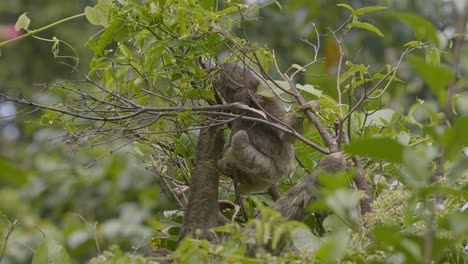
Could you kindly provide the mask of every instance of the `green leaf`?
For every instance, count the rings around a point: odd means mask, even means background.
[[[361,28],[372,32],[376,34],[381,37],[385,37],[384,36],[380,30],[371,24],[364,22],[356,21],[354,21],[348,24],[349,27]]]
[[[455,119],[453,126],[447,129],[444,133],[442,137],[442,143],[445,147],[445,151],[446,159],[450,160],[454,160],[461,155],[464,147],[468,146],[468,138],[467,134],[468,128],[468,116],[458,117],[460,118]]]
[[[16,31],[20,31],[21,29],[28,30],[30,24],[30,20],[27,16],[27,13],[23,13],[18,19],[15,25],[15,29]]]
[[[105,27],[109,26],[108,13],[112,6],[112,0],[99,0],[98,4],[94,7],[87,6],[85,9],[85,15],[89,22],[94,25],[100,25]]]
[[[359,65],[350,63],[347,62],[348,67],[349,67],[347,71],[342,74],[339,81],[340,83],[341,84],[347,80],[349,78],[353,76],[357,73],[361,73],[359,74],[361,75],[367,71],[367,69],[364,65],[360,64]]]
[[[188,89],[185,93],[186,97],[192,99],[200,99],[211,100],[215,100],[215,97],[213,92],[209,90],[203,89]]]
[[[305,69],[303,68],[304,67],[298,64],[292,64],[291,67],[298,70],[305,71]]]
[[[348,246],[348,243],[350,239],[350,235],[348,231],[344,230],[340,230],[340,231],[332,233],[332,234],[322,239],[322,244],[320,248],[316,252],[316,256],[320,263],[337,263],[337,260],[341,258],[345,253]]]
[[[413,55],[408,55],[407,58],[415,70],[424,80],[438,97],[440,105],[445,105],[447,98],[447,87],[449,83],[453,80],[454,74],[451,69],[447,66],[443,65],[435,65],[429,64],[423,59],[417,57]]]
[[[425,187],[429,182],[429,180],[432,175],[430,168],[430,164],[432,159],[425,149],[417,151],[412,150],[408,148],[403,152],[402,158],[402,162],[400,171],[401,173],[401,179],[406,185],[411,187],[415,189],[419,189]]]
[[[132,52],[122,43],[118,43],[118,48],[121,54],[127,58],[131,58],[132,56]]]
[[[467,175],[468,169],[468,157],[464,156],[463,156],[458,160],[454,162],[454,163],[450,168],[447,174],[447,179],[450,184],[452,184],[456,182],[459,178],[468,176]]]
[[[216,13],[216,15],[221,16],[225,16],[225,15],[233,13],[238,12],[246,7],[246,5],[241,5],[243,4],[235,6],[234,6],[226,8]]]
[[[298,228],[294,228],[291,232],[291,239],[293,242],[295,247],[300,250],[313,250],[313,251],[318,249],[320,245],[320,239],[311,232],[309,228],[299,227]]]
[[[354,12],[354,9],[350,6],[346,4],[340,3],[342,4],[337,4],[338,7],[343,7],[351,11],[352,12]]]
[[[388,7],[380,6],[370,6],[366,7],[357,9],[352,13],[355,15],[359,15],[367,13],[374,12],[382,10],[388,9]]]
[[[409,26],[414,32],[415,36],[417,40],[426,41],[430,41],[439,47],[439,41],[436,28],[432,24],[432,23],[422,17],[417,15],[413,13],[397,12],[393,12],[392,15]]]
[[[58,244],[55,240],[49,238],[45,238],[43,242],[39,246],[36,250],[35,254],[32,261],[32,264],[70,264],[72,263],[71,259],[69,255],[63,246]]]
[[[410,41],[404,44],[403,47],[408,47],[412,48],[421,47],[425,45],[422,41],[416,40],[414,41]]]
[[[313,85],[307,84],[303,85],[299,84],[296,84],[296,88],[300,90],[304,91],[313,95],[317,97],[317,98],[321,98],[322,96],[323,91],[316,89],[315,89]]]
[[[103,34],[102,33],[97,43],[98,46],[101,52],[106,48],[106,46],[112,42],[116,34],[117,30],[119,30],[123,24],[125,22],[122,20],[116,20],[108,27],[107,27]]]
[[[366,156],[376,160],[382,160],[396,163],[400,163],[402,161],[403,153],[406,147],[392,139],[388,138],[380,137],[376,137],[374,138],[364,138],[356,140],[347,145],[344,146],[344,151],[348,153],[353,155],[357,155]]]
[[[466,210],[462,212],[453,212],[448,218],[451,229],[455,232],[460,233],[468,233],[468,210]]]

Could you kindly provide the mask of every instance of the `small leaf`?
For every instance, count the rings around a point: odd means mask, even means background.
[[[421,41],[411,41],[406,43],[402,46],[407,47],[414,48],[424,46],[424,43]]]
[[[380,30],[371,24],[365,22],[355,21],[353,22],[351,22],[348,26],[350,27],[361,28],[372,32],[376,34],[381,37],[385,37],[384,36]]]
[[[292,64],[291,67],[301,71],[305,71],[305,68],[304,70],[303,66],[296,64]]]
[[[366,7],[357,9],[352,13],[355,15],[359,15],[367,13],[374,12],[387,9],[389,8],[382,6],[370,6]]]
[[[20,31],[21,29],[28,30],[30,24],[30,20],[27,16],[27,13],[23,13],[18,19],[15,25],[15,29],[16,31]]]
[[[340,3],[342,4],[337,4],[338,7],[343,7],[351,11],[352,12],[354,12],[354,9],[350,6],[346,4]]]
[[[134,145],[134,151],[139,155],[142,157],[146,156],[144,154],[139,147],[135,144]]]

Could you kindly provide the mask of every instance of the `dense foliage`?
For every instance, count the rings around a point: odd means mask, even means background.
[[[16,153],[1,152],[0,160],[0,259],[6,263],[83,263],[146,263],[142,255],[152,250],[164,248],[175,252],[171,255],[153,260],[175,259],[182,263],[198,263],[204,259],[216,263],[336,263],[468,263],[468,170],[467,145],[468,117],[464,63],[468,60],[463,42],[466,23],[463,16],[467,7],[444,2],[444,16],[430,17],[431,11],[422,8],[423,17],[414,12],[398,11],[408,2],[420,5],[418,1],[395,1],[393,10],[385,0],[375,6],[369,1],[353,1],[349,4],[331,3],[327,1],[258,1],[255,5],[237,1],[99,0],[96,5],[86,7],[83,13],[57,22],[57,33],[64,22],[85,19],[99,30],[94,34],[75,33],[73,37],[86,35],[86,47],[93,52],[90,60],[63,37],[43,37],[48,28],[32,29],[29,22],[41,20],[33,9],[17,19],[16,28],[28,36],[52,46],[52,54],[61,64],[47,63],[68,71],[62,74],[51,68],[43,78],[27,79],[25,86],[40,81],[41,89],[19,94],[11,87],[2,90],[1,104],[17,103],[16,108],[26,110],[19,116],[30,121],[19,124],[29,144],[18,144],[18,139],[2,139],[1,147]],[[307,206],[310,212],[331,211],[324,223],[325,235],[318,235],[319,223],[311,216],[301,222],[287,221],[268,206],[272,200],[266,195],[256,195],[244,203],[249,221],[245,223],[236,208],[225,213],[233,222],[216,230],[230,235],[222,245],[187,237],[177,245],[184,208],[187,202],[189,181],[194,165],[198,129],[215,124],[224,125],[237,116],[226,115],[227,106],[220,105],[213,82],[216,72],[202,70],[200,62],[221,64],[228,61],[249,64],[265,78],[258,92],[267,97],[280,96],[289,115],[302,115],[295,94],[307,101],[317,100],[321,109],[314,109],[325,130],[339,142],[338,150],[347,152],[355,168],[347,174],[321,176],[318,201]],[[332,149],[319,128],[306,122],[309,127],[296,145],[296,160],[290,174],[280,181],[280,192],[285,192],[316,167],[319,160]],[[221,178],[219,200],[235,200],[231,179]],[[260,249],[252,256],[246,256],[246,247],[270,243],[274,252]],[[366,179],[370,190],[356,186],[351,179],[361,171]],[[359,208],[367,194],[373,201],[372,211],[363,215]],[[12,57],[16,43],[14,38],[11,43],[0,43],[3,55]],[[280,240],[286,233],[297,250],[282,250]],[[254,236],[249,234],[249,226],[257,226]],[[40,117],[28,112],[41,109]],[[0,122],[13,122],[8,116]]]

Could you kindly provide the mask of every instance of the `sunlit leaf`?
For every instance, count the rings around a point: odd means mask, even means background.
[[[340,3],[342,4],[337,4],[337,6],[346,8],[347,9],[351,11],[352,12],[354,12],[354,9],[350,6],[346,4]]]
[[[27,13],[23,13],[18,19],[15,25],[15,29],[16,31],[20,31],[21,29],[28,30],[30,22],[30,20],[27,15]]]
[[[376,27],[371,24],[364,22],[356,21],[352,21],[348,26],[350,27],[361,28],[372,32],[376,34],[381,37],[384,37],[383,33]]]
[[[309,84],[302,85],[300,84],[296,84],[296,88],[302,91],[304,91],[308,93],[317,97],[317,98],[321,98],[322,96],[323,91],[321,90],[316,89],[313,85]]]
[[[360,8],[353,11],[353,14],[358,15],[364,14],[367,13],[379,11],[383,10],[388,9],[388,7],[380,6],[368,6],[366,7]]]
[[[89,22],[94,25],[98,25],[106,27],[109,26],[108,13],[112,5],[112,0],[99,0],[98,4],[97,5],[93,7],[87,6],[85,9],[85,15]]]

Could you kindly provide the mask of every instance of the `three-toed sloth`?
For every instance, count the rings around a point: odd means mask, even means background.
[[[295,138],[266,124],[238,118],[231,123],[231,131],[230,148],[222,159],[218,161],[218,166],[222,173],[232,178],[238,185],[236,190],[238,194],[247,194],[266,190],[278,181],[278,179],[287,173],[294,155],[293,145]],[[276,98],[270,98],[257,94],[257,89],[261,82],[260,78],[246,65],[231,63],[226,63],[222,67],[214,82],[214,86],[221,94],[227,103],[239,102],[248,106],[264,112],[269,120],[273,122],[281,122],[294,128],[302,128],[302,118],[297,118],[293,116],[286,117],[283,108]],[[246,116],[259,117],[254,113],[238,113]]]

